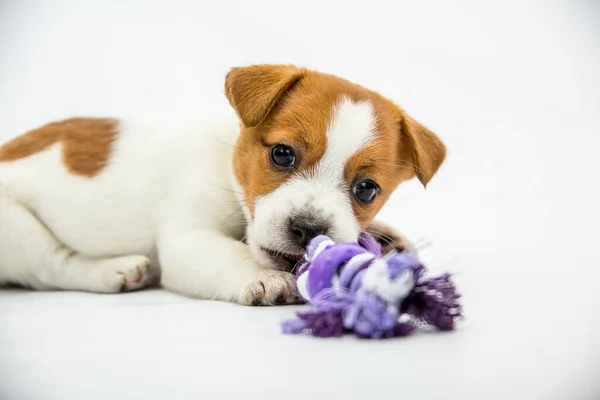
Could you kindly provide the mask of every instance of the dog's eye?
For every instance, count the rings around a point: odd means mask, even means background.
[[[371,180],[366,180],[360,182],[353,187],[353,192],[356,198],[362,203],[367,204],[372,202],[376,196],[378,192],[378,187],[376,183]]]
[[[280,167],[288,168],[293,167],[296,161],[296,157],[294,151],[291,147],[282,144],[278,144],[273,146],[271,150],[271,161],[276,165]]]

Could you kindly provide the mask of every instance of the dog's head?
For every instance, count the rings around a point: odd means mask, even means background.
[[[445,147],[438,137],[408,115],[391,101],[374,92],[335,76],[286,65],[257,65],[232,69],[227,76],[225,86],[226,96],[241,120],[241,132],[234,152],[233,167],[236,182],[243,193],[246,217],[248,221],[247,240],[255,256],[276,268],[289,268],[300,258],[307,243],[318,234],[324,233],[338,241],[355,241],[358,233],[375,215],[400,183],[416,176],[425,186],[445,159]]]

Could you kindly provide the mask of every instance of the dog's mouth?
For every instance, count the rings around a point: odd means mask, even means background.
[[[286,271],[292,272],[296,266],[303,257],[304,253],[291,253],[262,247],[261,249],[269,258],[275,265],[279,269]]]

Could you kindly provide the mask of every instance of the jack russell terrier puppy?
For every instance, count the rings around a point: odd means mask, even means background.
[[[445,159],[445,147],[439,138],[389,100],[379,94],[335,76],[288,65],[258,65],[232,69],[225,78],[225,93],[232,109],[223,115],[208,115],[197,121],[155,122],[107,118],[74,118],[52,123],[26,133],[0,147],[0,284],[14,284],[42,290],[60,289],[110,293],[141,288],[159,279],[164,288],[190,297],[231,301],[246,305],[271,305],[297,302],[293,269],[310,239],[323,232],[337,241],[354,241],[361,229],[371,230],[385,242],[398,239],[389,227],[371,221],[400,183],[416,176],[425,186]]]

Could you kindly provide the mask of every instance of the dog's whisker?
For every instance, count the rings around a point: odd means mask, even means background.
[[[233,193],[243,195],[243,193],[241,192],[226,188],[222,187],[211,182],[206,182],[209,184],[220,189]]]
[[[378,237],[374,234],[372,232],[368,232],[375,237],[375,239],[382,241],[387,245],[393,245],[395,242],[382,237]]]
[[[365,231],[367,232],[376,238],[383,240],[385,243],[389,245],[393,245],[396,241],[392,238],[380,232],[378,232],[366,229]]]
[[[373,234],[379,236],[377,237],[387,238],[390,240],[395,241],[391,236],[387,235],[382,232],[378,230],[370,229],[366,229],[366,231]]]
[[[226,212],[210,214],[207,216],[214,216],[227,215],[231,215],[235,213],[242,212],[244,212],[240,209],[244,206],[241,206],[236,210],[232,212]]]
[[[225,142],[215,139],[218,143],[232,147],[244,152],[247,152],[247,150],[235,145]]]
[[[237,226],[242,226],[247,224],[247,221],[243,220],[245,221],[236,221],[226,224],[222,225],[221,228],[227,228]]]
[[[206,182],[209,184],[213,186],[226,191],[244,196],[244,193],[227,188],[222,187],[211,182]],[[258,196],[259,194],[254,191],[250,189],[248,189],[256,195]]]
[[[242,208],[246,205],[244,204],[243,204],[239,207],[228,216],[223,222],[221,226],[223,227],[230,218],[234,215],[240,212],[242,212]]]
[[[383,241],[387,244],[389,245],[393,245],[395,242],[396,241],[388,237],[384,236],[379,236],[379,239]]]
[[[302,260],[303,259],[301,259],[297,261],[294,265],[290,272],[290,273],[294,274],[297,268],[300,264]]]
[[[249,145],[249,144],[245,138],[244,139],[242,135],[238,135],[238,137],[237,138],[242,141],[246,144]]]

